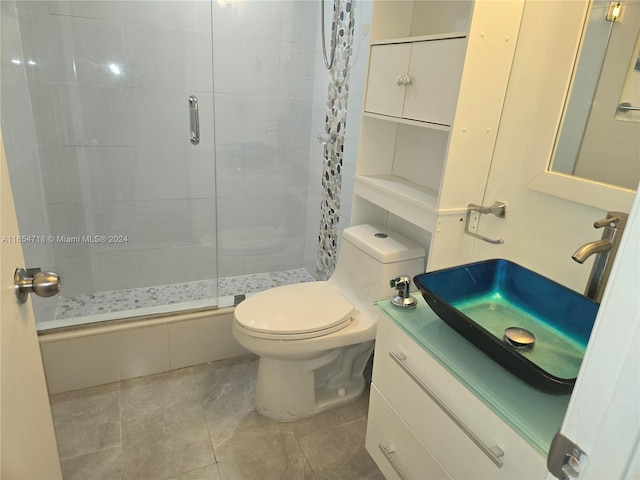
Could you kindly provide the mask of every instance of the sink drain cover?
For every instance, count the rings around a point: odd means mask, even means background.
[[[525,329],[517,327],[508,327],[504,332],[504,341],[518,350],[528,350],[532,349],[535,343],[535,335],[531,332]]]

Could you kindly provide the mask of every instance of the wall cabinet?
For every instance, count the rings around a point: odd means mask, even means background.
[[[463,235],[464,215],[469,203],[482,203],[524,2],[517,0],[509,2],[482,1],[470,2],[376,0],[374,5],[367,85],[356,170],[352,223],[383,222],[419,242],[429,250],[427,270],[463,263],[470,255],[473,238]]]
[[[453,120],[461,76],[466,42],[464,38],[442,38],[435,36],[433,40],[403,43],[379,44],[371,47],[370,62],[370,75],[367,87],[365,108],[366,112],[392,116],[450,126]],[[440,88],[432,88],[436,84]]]

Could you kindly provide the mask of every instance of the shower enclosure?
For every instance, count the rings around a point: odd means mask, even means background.
[[[7,154],[27,266],[57,271],[64,281],[60,297],[33,301],[40,330],[105,320],[233,304],[235,296],[286,283],[312,280],[318,240],[322,147],[315,141],[324,121],[328,77],[321,60],[319,3],[306,1],[2,1],[2,126]],[[354,121],[360,114],[366,55],[360,55],[361,70],[350,87],[355,107]],[[199,141],[191,141],[196,119],[199,123]],[[357,143],[357,124],[351,137],[353,157]]]

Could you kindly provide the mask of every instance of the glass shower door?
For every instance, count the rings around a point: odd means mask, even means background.
[[[39,329],[170,311],[215,306],[217,299],[216,206],[214,147],[211,3],[198,1],[2,1],[2,123],[13,189],[23,193],[15,200],[21,232],[44,241],[24,243],[27,265],[57,271],[64,281],[59,300],[35,305]],[[192,121],[189,98],[193,96],[198,100],[200,139],[196,146],[191,142]]]
[[[320,149],[312,131],[316,70],[319,3],[294,0],[269,1],[247,0],[239,1],[213,2],[215,115],[218,192],[218,220],[220,296],[242,295],[289,283],[314,280],[305,266],[314,264],[317,239],[317,223],[313,220],[317,202],[310,198],[310,185],[316,183],[310,159],[319,156]],[[327,83],[319,82],[324,96]],[[321,119],[324,114],[323,108],[317,116]]]

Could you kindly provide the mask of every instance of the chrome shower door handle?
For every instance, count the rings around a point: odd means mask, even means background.
[[[193,95],[189,97],[190,124],[190,142],[194,145],[198,145],[200,141],[199,114],[198,105],[198,101],[197,97]]]

